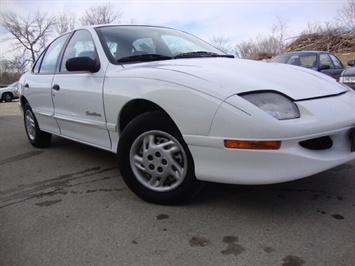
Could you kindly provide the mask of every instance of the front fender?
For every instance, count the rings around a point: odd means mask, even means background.
[[[119,112],[127,103],[135,99],[142,99],[147,100],[159,106],[172,118],[182,134],[197,135],[208,135],[214,115],[222,101],[198,90],[178,84],[165,81],[143,78],[133,78],[129,77],[125,78],[117,78],[113,77],[105,81],[104,98],[107,123],[117,125]]]

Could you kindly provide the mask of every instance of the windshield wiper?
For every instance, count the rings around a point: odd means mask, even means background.
[[[219,57],[234,58],[234,56],[232,55],[223,55],[215,53],[208,52],[202,51],[197,51],[199,52],[194,52],[182,53],[174,57],[164,56],[166,55],[153,54],[149,54],[135,55],[124,57],[120,59],[117,60],[118,63],[139,62],[145,62],[152,61],[165,60],[181,58],[186,58],[207,57]]]
[[[234,58],[234,56],[232,55],[223,55],[215,53],[203,51],[199,51],[195,52],[191,52],[178,54],[178,55],[173,58],[188,58],[205,57],[219,57]]]
[[[123,62],[143,62],[161,60],[168,60],[173,58],[168,56],[156,54],[143,54],[141,55],[136,55],[125,57],[122,58],[117,60],[118,63]]]

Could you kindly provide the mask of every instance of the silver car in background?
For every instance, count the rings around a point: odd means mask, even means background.
[[[0,88],[0,102],[4,101],[6,102],[10,102],[14,99],[20,98],[19,97],[19,93],[17,89],[17,85],[18,83],[17,81],[11,84],[6,87],[2,88]]]
[[[348,64],[351,67],[346,68],[341,74],[339,81],[340,82],[348,86],[354,90],[355,90],[355,60],[350,60],[349,59]]]

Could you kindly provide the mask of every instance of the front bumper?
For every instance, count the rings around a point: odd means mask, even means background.
[[[197,179],[206,181],[222,183],[237,184],[268,184],[284,182],[303,178],[332,168],[355,159],[355,152],[351,152],[352,140],[350,136],[353,128],[346,128],[335,131],[327,132],[317,135],[305,136],[297,138],[283,139],[280,150],[248,150],[228,149],[224,147],[224,142],[223,138],[217,138],[198,136],[184,136],[194,159],[195,165],[195,172]],[[330,136],[333,145],[330,148],[322,150],[314,150],[302,147],[299,142],[320,137]]]

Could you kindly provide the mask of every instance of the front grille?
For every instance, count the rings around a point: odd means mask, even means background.
[[[333,143],[332,139],[328,136],[324,137],[322,137],[299,142],[299,145],[303,147],[304,148],[311,150],[324,150],[329,149],[332,147]]]

